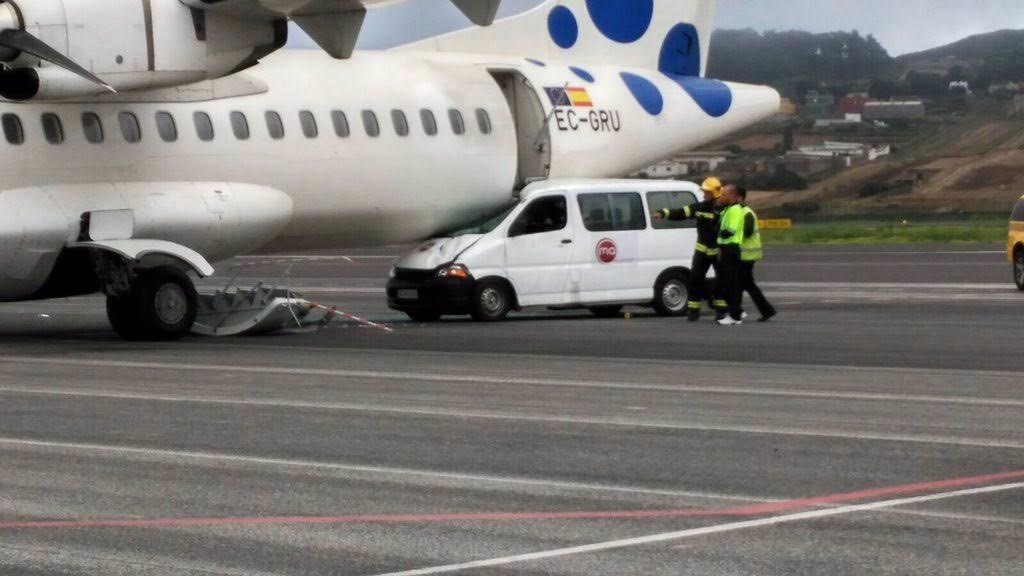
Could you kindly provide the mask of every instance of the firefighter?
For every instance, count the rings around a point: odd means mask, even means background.
[[[724,188],[717,204],[722,208],[718,241],[720,252],[717,272],[718,288],[727,302],[727,315],[717,321],[724,326],[741,325],[743,320],[742,301],[742,285],[740,281],[740,274],[742,258],[741,249],[744,242],[744,226],[745,214],[738,188],[734,184]]]
[[[700,317],[702,303],[705,297],[710,297],[718,318],[724,317],[726,303],[719,295],[717,284],[713,295],[705,293],[706,280],[709,269],[714,268],[718,277],[718,240],[720,208],[716,205],[724,187],[719,179],[713,177],[705,180],[701,187],[704,196],[704,200],[676,210],[664,209],[651,215],[653,219],[684,220],[692,219],[696,221],[697,235],[697,243],[692,262],[688,288],[687,316],[689,321],[697,321]]]
[[[741,247],[740,283],[743,291],[750,295],[761,316],[757,322],[767,322],[777,314],[776,310],[764,295],[756,283],[754,276],[754,265],[763,258],[762,245],[757,216],[754,210],[746,204],[747,190],[739,186],[738,191],[744,214],[744,237]]]

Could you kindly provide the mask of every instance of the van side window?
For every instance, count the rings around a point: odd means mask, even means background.
[[[585,227],[590,231],[597,232],[638,230],[643,230],[647,227],[645,214],[641,197],[638,193],[602,193],[598,194],[579,194],[578,201]]]
[[[212,120],[208,114],[202,111],[198,111],[193,114],[194,125],[199,139],[205,142],[212,141],[215,136]]]
[[[44,113],[41,118],[44,135],[49,144],[58,145],[64,143],[64,131],[60,117],[53,113]]]
[[[697,198],[693,193],[686,191],[670,191],[668,192],[648,192],[647,197],[648,206],[651,212],[658,212],[666,208],[670,210],[678,210],[697,202]],[[666,219],[652,221],[652,225],[655,230],[689,229],[696,227],[696,221],[691,219],[679,221],[674,221]]]
[[[158,111],[155,116],[158,132],[162,140],[166,142],[175,142],[178,137],[178,133],[176,123],[173,116],[169,112],[163,111]]]
[[[1020,199],[1015,206],[1010,220],[1017,222],[1024,222],[1024,199]]]
[[[102,143],[104,139],[104,132],[102,122],[99,116],[92,112],[84,112],[81,117],[84,134],[86,139],[89,143],[96,144]]]
[[[234,135],[239,140],[248,140],[250,137],[250,130],[247,118],[243,112],[239,111],[234,111],[230,113],[230,119]]]
[[[137,116],[131,112],[121,112],[118,116],[119,123],[123,138],[129,143],[136,143],[140,142],[142,138],[141,127]]]
[[[526,207],[509,228],[509,237],[513,237],[551,232],[564,229],[567,224],[567,208],[565,196],[549,196],[534,200]]]

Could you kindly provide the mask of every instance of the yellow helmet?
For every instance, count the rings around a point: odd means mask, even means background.
[[[710,177],[703,182],[701,186],[702,191],[710,193],[715,199],[719,198],[723,192],[723,184],[718,178]]]

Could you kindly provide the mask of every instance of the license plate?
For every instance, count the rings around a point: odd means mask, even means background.
[[[418,300],[418,291],[414,289],[403,289],[398,291],[397,295],[399,300]]]

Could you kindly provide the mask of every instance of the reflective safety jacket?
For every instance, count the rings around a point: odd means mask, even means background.
[[[735,204],[728,207],[721,213],[718,243],[720,247],[730,246],[741,247],[744,240],[744,222],[745,218],[744,207],[740,204]]]
[[[720,211],[714,201],[702,201],[677,210],[662,209],[661,213],[663,217],[669,220],[685,220],[692,219],[696,220],[697,240],[696,250],[709,256],[717,256],[719,252],[718,247],[719,221]]]
[[[747,262],[755,262],[763,259],[763,252],[758,220],[756,213],[749,206],[743,206],[744,220],[744,236],[741,245],[741,260]]]

